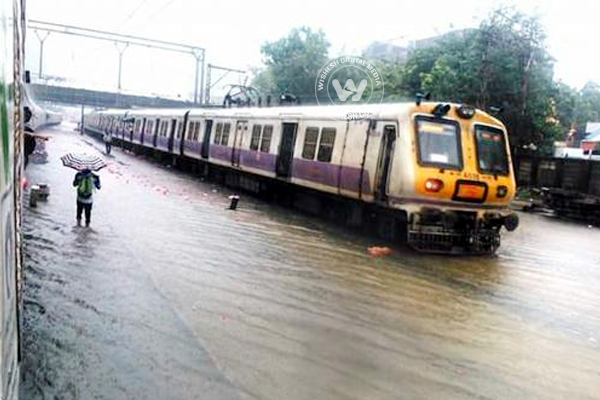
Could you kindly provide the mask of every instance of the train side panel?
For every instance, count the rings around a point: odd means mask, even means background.
[[[224,117],[220,118],[216,118],[213,123],[213,134],[212,141],[209,152],[209,159],[211,163],[226,167],[232,167],[232,160],[233,142],[235,137],[236,123],[236,119],[232,117]]]
[[[274,139],[280,136],[279,130],[276,129],[279,124],[279,120],[264,118],[253,118],[248,120],[248,130],[244,136],[240,144],[240,163],[239,168],[249,173],[272,178],[276,176],[275,172],[277,157],[277,143]]]
[[[341,164],[347,125],[346,121],[326,120],[313,120],[301,120],[298,125],[292,163],[292,174],[291,183],[333,194],[339,194],[340,175],[342,168]]]
[[[364,156],[368,142],[369,124],[368,120],[353,121],[348,121],[348,128],[342,144],[342,153],[339,189],[339,194],[356,199],[363,198],[372,194],[371,187],[371,178],[368,171],[364,169]]]
[[[415,156],[416,146],[412,125],[413,121],[407,113],[400,116],[398,120],[398,129],[396,143],[394,150],[393,160],[390,166],[391,172],[388,188],[389,198],[387,206],[404,209],[401,205],[405,203],[401,199],[409,198],[414,196],[414,182],[415,166],[417,161]]]

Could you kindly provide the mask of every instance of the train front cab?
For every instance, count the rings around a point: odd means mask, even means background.
[[[427,103],[415,107],[406,127],[412,132],[412,174],[409,167],[405,170],[403,196],[397,202],[407,213],[408,219],[407,234],[408,244],[419,251],[484,254],[493,252],[500,246],[500,231],[503,226],[510,232],[518,227],[518,217],[507,208],[514,197],[516,188],[506,131],[502,123],[484,112],[460,105]]]

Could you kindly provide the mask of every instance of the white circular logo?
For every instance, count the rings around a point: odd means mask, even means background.
[[[384,85],[381,73],[373,63],[361,57],[351,56],[342,56],[329,61],[321,68],[315,81],[315,96],[319,105],[353,105],[381,103],[384,95]],[[359,112],[343,113],[338,117],[345,120],[352,119],[364,119],[370,117]]]

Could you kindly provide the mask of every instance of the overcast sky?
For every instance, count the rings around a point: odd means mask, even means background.
[[[260,46],[266,41],[274,41],[287,34],[291,28],[305,25],[315,29],[322,28],[332,45],[331,55],[358,55],[372,41],[385,41],[404,46],[411,40],[429,37],[449,30],[476,26],[499,2],[490,0],[424,1],[378,0],[362,1],[335,0],[331,1],[229,0],[222,1],[174,0],[27,0],[27,18],[185,43],[206,48],[208,63],[241,69],[261,66]],[[556,60],[555,77],[579,89],[589,80],[600,81],[600,0],[565,0],[559,1],[523,0],[518,3],[518,9],[539,16],[547,32],[549,50]],[[67,76],[81,83],[117,88],[117,50],[113,44],[52,34],[44,43],[44,74]],[[193,57],[129,47],[124,54],[122,83],[126,90],[176,94],[189,98],[193,91],[194,63]],[[34,72],[38,72],[39,42],[34,31],[28,31],[27,68]],[[242,77],[232,76],[228,83],[243,83]]]

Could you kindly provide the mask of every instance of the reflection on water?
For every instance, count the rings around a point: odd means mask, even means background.
[[[523,215],[520,230],[506,235],[498,255],[488,258],[427,256],[397,249],[391,257],[371,258],[365,249],[375,241],[243,195],[237,212],[227,211],[229,190],[115,151],[112,165],[102,173],[103,187],[94,205],[93,232],[73,228],[75,196],[70,187],[70,172],[58,166],[56,153],[50,153],[50,163],[29,172],[46,178],[54,189],[50,202],[26,214],[28,269],[26,321],[33,334],[26,346],[47,351],[45,373],[52,375],[46,382],[27,368],[36,364],[28,359],[24,376],[34,380],[41,392],[63,385],[84,398],[85,388],[91,387],[100,398],[137,398],[147,386],[159,393],[171,391],[167,398],[197,399],[201,386],[197,369],[212,366],[203,376],[221,382],[209,398],[306,399],[486,398],[595,399],[600,382],[600,290],[600,230],[534,215]],[[49,320],[39,307],[71,310],[69,304],[80,305],[59,321],[67,326],[78,325],[73,334]],[[66,150],[78,140],[57,132],[48,152]],[[69,378],[69,372],[52,370],[79,363],[85,366],[85,383]],[[108,362],[103,351],[117,357],[159,359],[165,362]],[[77,336],[78,328],[94,340],[101,343],[85,352]],[[48,336],[61,338],[61,348],[38,342]],[[120,390],[103,389],[103,383],[114,380]],[[96,320],[87,314],[91,309],[104,316]],[[126,328],[130,322],[145,329]]]

